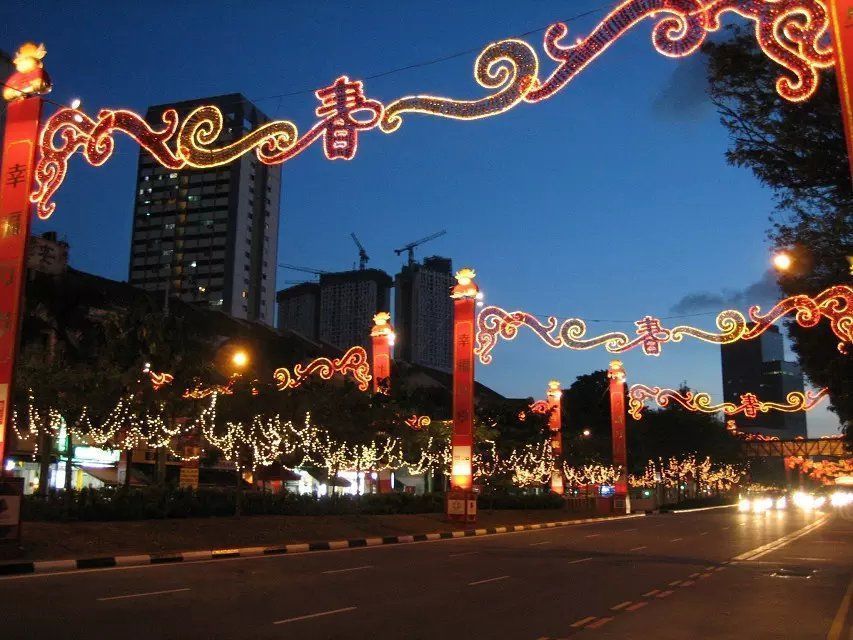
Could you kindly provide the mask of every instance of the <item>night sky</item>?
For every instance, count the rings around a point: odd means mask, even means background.
[[[538,313],[603,320],[589,323],[589,334],[616,329],[633,333],[633,321],[647,314],[662,316],[704,314],[683,320],[711,330],[715,312],[732,303],[744,312],[749,304],[771,304],[778,295],[767,273],[769,250],[765,235],[773,197],[747,170],[726,166],[727,135],[706,95],[703,59],[671,60],[653,51],[648,21],[637,26],[552,99],[472,123],[409,114],[396,134],[362,133],[355,161],[326,161],[318,144],[284,166],[278,260],[328,270],[351,269],[358,257],[348,233],[355,231],[372,257],[369,265],[395,274],[402,263],[392,249],[443,228],[448,234],[420,248],[419,257],[436,254],[452,257],[455,267],[474,266],[487,303]],[[358,78],[472,49],[608,4],[599,0],[440,2],[133,2],[6,2],[0,6],[0,48],[11,52],[26,38],[46,43],[56,102],[79,98],[90,115],[105,107],[144,111],[147,105],[241,91],[270,116],[293,120],[303,132],[310,127],[316,102],[311,90],[330,84],[340,73]],[[70,242],[73,267],[119,280],[127,277],[137,146],[120,136],[116,153],[106,165],[95,170],[76,158],[57,197],[57,213],[33,231],[56,230]],[[478,368],[479,380],[510,396],[541,396],[550,377],[568,384],[578,375],[606,367],[611,356],[602,349],[587,352],[553,351],[527,333],[514,342],[498,345],[491,366]],[[688,341],[664,346],[661,358],[644,357],[638,350],[623,356],[630,382],[673,387],[686,380],[691,387],[722,397],[719,347]],[[367,96],[387,102],[404,95],[423,92],[472,100],[485,94],[472,78],[474,52],[451,60],[366,81]],[[836,416],[819,409],[809,415],[810,435],[835,432]],[[586,35],[606,11],[570,23],[570,35]],[[541,49],[542,31],[524,37],[538,51],[543,76],[553,65]],[[299,278],[295,272],[279,271],[280,280]]]

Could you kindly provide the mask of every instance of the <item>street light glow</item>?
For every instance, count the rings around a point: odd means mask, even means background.
[[[232,364],[239,368],[243,368],[247,365],[249,360],[248,355],[245,351],[240,350],[236,352],[232,355]]]
[[[775,254],[774,255],[772,261],[775,268],[780,271],[785,271],[789,270],[792,265],[793,260],[789,254],[785,252],[780,252]]]

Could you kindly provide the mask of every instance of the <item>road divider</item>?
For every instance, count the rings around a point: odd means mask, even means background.
[[[733,560],[739,562],[755,560],[763,556],[787,545],[826,523],[829,519],[829,515],[822,515],[818,520],[792,533],[766,544],[746,552],[734,557]]]

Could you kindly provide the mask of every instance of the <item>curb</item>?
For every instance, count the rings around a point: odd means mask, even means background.
[[[189,562],[207,561],[232,558],[305,553],[398,544],[405,544],[468,537],[474,537],[570,526],[641,517],[646,514],[625,515],[523,525],[513,525],[431,533],[290,544],[264,547],[251,547],[170,553],[143,554],[120,556],[109,556],[79,559],[34,561],[0,564],[0,576],[55,573],[70,571]]]

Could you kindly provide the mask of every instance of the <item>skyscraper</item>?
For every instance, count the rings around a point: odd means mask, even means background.
[[[452,340],[453,308],[450,291],[454,283],[451,259],[434,256],[424,259],[422,265],[415,262],[404,266],[395,279],[395,357],[404,361],[444,371],[450,371],[452,366]]]
[[[775,325],[756,339],[739,341],[721,346],[723,389],[724,401],[741,404],[741,394],[754,393],[759,400],[785,403],[787,394],[793,391],[804,392],[804,379],[798,362],[785,361],[783,337]],[[738,428],[747,432],[754,432],[786,438],[806,436],[807,426],[806,415],[803,411],[791,413],[772,411],[767,413],[760,413],[754,418],[735,417]]]
[[[317,340],[319,336],[320,308],[320,284],[313,282],[305,282],[280,291],[275,295],[278,307],[278,328],[292,330],[311,340]]]
[[[252,152],[224,166],[207,169],[172,170],[162,167],[144,150],[140,149],[129,272],[129,283],[144,289],[221,309],[231,316],[272,325],[274,316],[281,166],[264,166]],[[270,119],[240,94],[224,95],[150,107],[145,115],[149,123],[161,126],[163,111],[174,108],[182,118],[201,105],[216,105],[224,115],[223,131],[217,140],[217,146],[236,140]]]
[[[370,332],[373,325],[373,317],[378,311],[389,311],[391,280],[389,274],[377,269],[366,269],[335,273],[324,273],[320,277],[319,339],[341,349],[345,349],[359,344],[369,350],[371,345]]]

